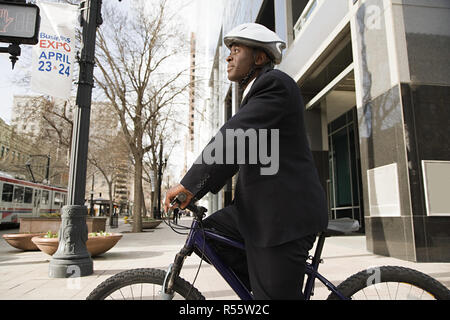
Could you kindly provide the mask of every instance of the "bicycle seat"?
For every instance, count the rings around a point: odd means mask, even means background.
[[[357,220],[349,218],[341,218],[339,219],[329,220],[328,226],[326,231],[325,232],[325,236],[341,235],[360,230],[359,229],[359,223]]]

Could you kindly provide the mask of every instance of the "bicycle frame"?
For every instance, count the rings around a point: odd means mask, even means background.
[[[230,267],[226,265],[205,240],[205,238],[214,239],[239,249],[245,250],[245,246],[241,243],[228,238],[200,228],[198,221],[194,220],[191,227],[191,231],[185,245],[185,248],[193,249],[194,246],[203,253],[204,258],[207,258],[208,260],[216,269],[235,292],[242,300],[253,300],[253,296],[237,277]]]
[[[308,275],[304,291],[305,300],[309,300],[314,293],[314,284],[316,279],[322,282],[329,290],[335,294],[342,300],[350,300],[346,297],[340,292],[339,292],[335,286],[318,272],[318,267],[322,260],[320,259],[324,244],[326,236],[324,233],[319,234],[319,235],[314,256],[312,259],[312,263],[307,263],[306,266],[305,274]]]
[[[191,254],[195,247],[203,254],[203,258],[205,258],[210,262],[238,296],[243,300],[254,300],[253,296],[249,291],[242,283],[229,266],[227,266],[205,240],[206,238],[216,240],[239,249],[245,250],[245,246],[241,243],[207,230],[203,229],[198,221],[194,219],[191,226],[191,230],[186,241],[185,245],[175,259],[176,268],[170,267],[168,273],[173,278],[179,275],[183,262],[187,255]],[[314,290],[314,284],[316,279],[322,282],[330,291],[334,293],[342,300],[348,300],[348,298],[342,295],[335,286],[318,272],[318,266],[321,262],[320,258],[325,239],[325,235],[320,233],[315,253],[311,264],[307,262],[305,273],[308,277],[305,285],[304,294],[305,300],[309,300],[313,294]]]

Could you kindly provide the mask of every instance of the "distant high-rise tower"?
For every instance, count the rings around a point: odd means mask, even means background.
[[[194,121],[195,115],[194,117],[195,109],[195,68],[196,62],[195,58],[196,46],[195,34],[191,33],[190,67],[190,74],[189,97],[189,122],[188,126],[189,130],[189,151],[192,152],[194,151]]]
[[[191,32],[190,51],[190,65],[189,102],[188,133],[185,145],[185,155],[184,174],[187,170],[188,160],[188,154],[192,155],[194,151],[194,131],[195,109],[195,76],[196,62],[195,58],[196,48],[196,43],[195,34]]]

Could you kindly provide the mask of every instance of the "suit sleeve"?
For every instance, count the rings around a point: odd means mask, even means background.
[[[199,157],[180,182],[184,187],[194,194],[197,199],[201,199],[208,192],[218,193],[225,184],[239,169],[236,158],[236,153],[234,149],[235,145],[225,140],[226,134],[226,130],[234,130],[241,129],[245,131],[249,129],[277,129],[279,123],[282,118],[288,111],[290,91],[284,80],[272,73],[274,72],[269,72],[262,75],[254,84],[255,87],[252,95],[244,106],[231,118],[224,124],[216,135],[203,150]],[[223,161],[210,162],[211,156],[216,156],[217,152],[221,152],[221,157]],[[226,161],[227,154],[233,150],[234,162]],[[246,145],[246,153],[248,156],[248,145]],[[223,139],[221,144],[219,139]]]

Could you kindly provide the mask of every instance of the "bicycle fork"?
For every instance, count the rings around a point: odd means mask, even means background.
[[[165,277],[160,294],[161,300],[172,300],[174,296],[174,292],[173,288],[175,281],[178,277],[180,273],[184,263],[185,259],[192,253],[192,249],[190,249],[186,246],[184,246],[179,253],[175,256],[174,263],[170,264]]]

